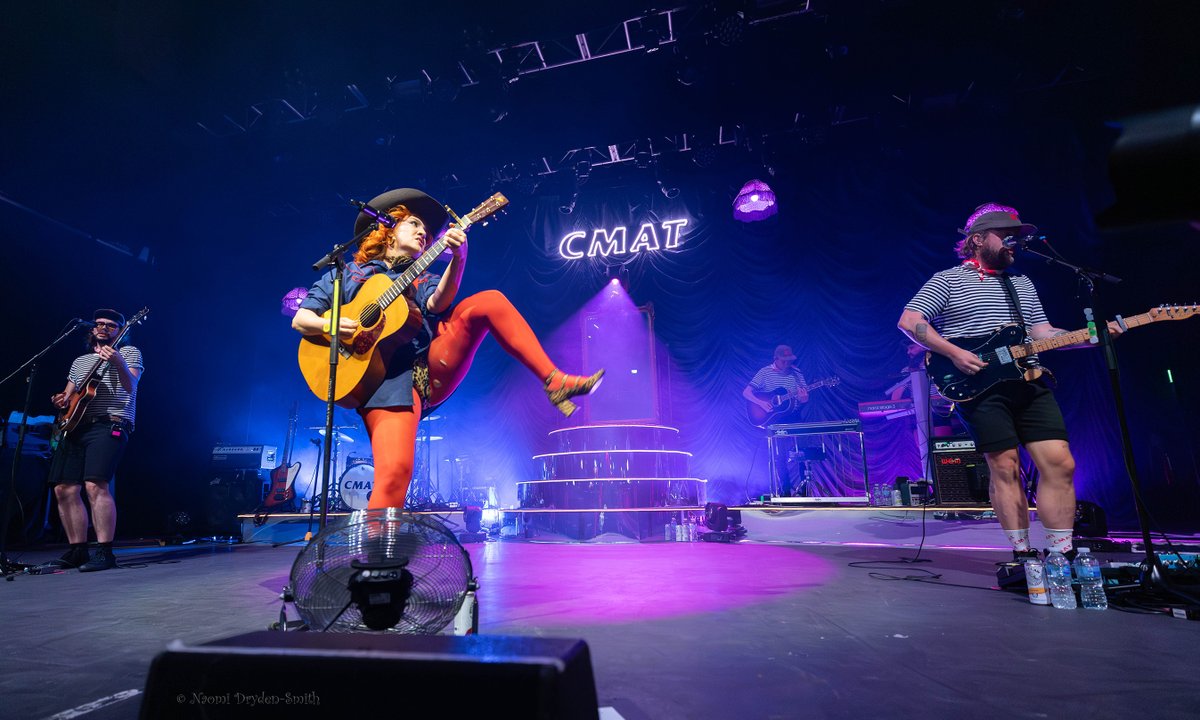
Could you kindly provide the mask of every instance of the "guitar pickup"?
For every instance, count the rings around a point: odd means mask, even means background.
[[[1123,332],[1127,331],[1128,329],[1125,319],[1119,314],[1115,315],[1114,319],[1117,325],[1121,330]]]
[[[1008,364],[1013,362],[1013,358],[1009,349],[1007,346],[996,348],[995,353],[997,359],[1000,364]]]

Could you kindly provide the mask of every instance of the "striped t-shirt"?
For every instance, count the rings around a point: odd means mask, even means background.
[[[906,305],[906,309],[918,312],[930,321],[936,331],[945,338],[957,338],[989,335],[1003,325],[1016,322],[1015,313],[1003,282],[998,275],[982,274],[977,269],[964,264],[934,274]],[[1026,327],[1048,322],[1035,288],[1026,276],[1009,274],[1020,301],[1021,313]]]
[[[780,388],[784,388],[790,393],[794,393],[797,388],[806,384],[803,374],[793,366],[785,372],[781,373],[771,364],[759,370],[749,384],[758,392],[772,392]]]
[[[126,420],[132,425],[135,420],[136,394],[136,384],[133,393],[127,392],[121,384],[119,375],[115,367],[110,363],[98,384],[95,398],[88,405],[84,415],[84,420],[97,416],[116,416]],[[74,359],[67,377],[75,386],[77,391],[82,391],[85,380],[90,372],[101,360],[97,353],[93,352]],[[143,371],[142,356],[139,350],[133,346],[125,345],[118,350],[131,370]]]

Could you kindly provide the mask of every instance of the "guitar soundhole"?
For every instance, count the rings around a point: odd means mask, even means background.
[[[361,312],[359,322],[360,326],[368,328],[373,326],[379,322],[382,314],[380,307],[376,304],[372,303],[364,307]]]

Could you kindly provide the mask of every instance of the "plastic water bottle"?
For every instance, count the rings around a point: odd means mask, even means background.
[[[1045,581],[1049,592],[1052,605],[1058,609],[1075,609],[1077,605],[1071,582],[1072,577],[1071,566],[1063,554],[1058,552],[1051,552],[1045,559]]]
[[[1080,583],[1080,598],[1082,607],[1088,609],[1105,610],[1108,606],[1107,599],[1104,588],[1100,563],[1090,552],[1089,548],[1083,547],[1078,549],[1078,554],[1074,562],[1074,572]]]
[[[677,524],[673,515],[669,523],[665,525],[665,540],[670,541],[675,541],[677,537]]]

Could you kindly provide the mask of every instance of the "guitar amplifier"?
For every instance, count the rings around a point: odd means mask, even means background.
[[[967,438],[934,441],[931,457],[936,504],[940,506],[975,506],[990,504],[989,489],[990,474],[984,456],[975,450],[974,442]]]
[[[277,446],[255,445],[217,445],[212,450],[211,468],[215,470],[269,470],[277,467]]]

